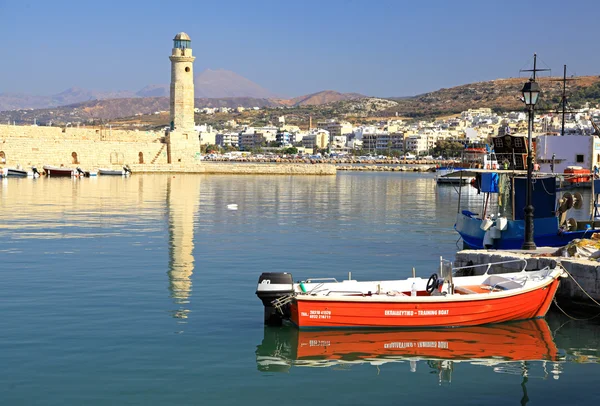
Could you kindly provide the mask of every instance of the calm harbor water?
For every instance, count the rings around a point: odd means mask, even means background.
[[[311,277],[346,277],[349,271],[355,279],[384,279],[409,276],[414,265],[419,276],[428,277],[436,268],[440,255],[450,258],[457,251],[457,235],[453,230],[457,196],[453,187],[437,187],[432,174],[397,173],[340,173],[337,177],[269,176],[135,175],[129,178],[65,179],[4,179],[0,185],[2,282],[0,286],[0,405],[205,404],[209,405],[274,404],[364,405],[381,402],[419,404],[597,404],[600,399],[596,384],[600,375],[600,321],[575,321],[551,312],[545,320],[464,330],[404,332],[327,331],[307,333],[288,328],[264,328],[261,303],[254,294],[258,277],[264,271],[290,271],[296,280]],[[482,198],[466,186],[463,197],[478,205]]]

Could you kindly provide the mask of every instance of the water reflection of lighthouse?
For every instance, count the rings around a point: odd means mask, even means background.
[[[198,177],[187,175],[180,175],[167,180],[167,198],[169,233],[169,289],[174,302],[178,308],[172,311],[173,317],[180,319],[186,319],[190,311],[188,307],[192,291],[192,276],[194,268],[194,259],[193,255],[195,219],[199,203],[200,181]]]

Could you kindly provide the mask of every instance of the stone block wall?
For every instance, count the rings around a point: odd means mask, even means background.
[[[141,159],[144,164],[156,163],[161,164],[167,163],[167,149],[162,133],[113,130],[101,130],[69,127],[64,129],[58,127],[18,126],[0,125],[0,155],[4,155],[5,161],[4,166],[13,167],[19,164],[25,168],[32,166],[40,168],[44,165],[68,166],[79,166],[87,170],[93,170],[102,167],[120,166],[127,164],[139,164]]]

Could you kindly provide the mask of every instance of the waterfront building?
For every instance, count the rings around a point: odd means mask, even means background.
[[[321,121],[317,123],[317,128],[323,129],[328,131],[331,137],[334,137],[349,134],[353,132],[353,128],[351,124],[347,122],[343,121],[339,122],[335,119],[329,119],[331,120]]]
[[[426,152],[435,147],[438,138],[432,131],[428,131],[407,137],[405,141],[405,150],[412,152],[417,155],[421,153]]]
[[[293,139],[293,134],[289,132],[285,131],[281,131],[276,134],[276,140],[279,145],[283,147],[287,147],[292,145],[294,140]]]
[[[536,161],[540,166],[540,171],[547,173],[563,173],[570,166],[574,166],[591,170],[600,163],[600,139],[596,137],[586,135],[581,134],[570,134],[562,136],[558,135],[537,135],[535,145]]]
[[[330,151],[339,150],[345,149],[347,144],[348,137],[345,135],[340,135],[332,137],[331,138],[329,147]]]
[[[306,148],[315,148],[322,149],[326,148],[329,144],[330,134],[327,130],[319,129],[311,129],[309,133],[302,138],[302,146]]]
[[[223,147],[233,147],[237,148],[239,145],[239,133],[235,132],[227,132],[223,133],[217,133],[215,139],[216,145]]]
[[[377,135],[376,145],[376,149],[380,151],[391,151],[404,152],[404,133],[381,133]]]
[[[366,135],[374,135],[379,131],[377,127],[373,126],[361,126],[354,128],[353,132],[355,140],[362,141]]]

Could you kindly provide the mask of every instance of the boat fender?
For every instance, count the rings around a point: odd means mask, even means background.
[[[492,226],[488,231],[492,239],[497,239],[501,238],[501,233],[500,229],[496,226]]]
[[[485,231],[486,231],[492,226],[494,222],[491,219],[487,218],[483,220],[480,226],[481,229]]]
[[[485,232],[483,240],[483,244],[484,248],[488,248],[493,246],[493,239],[489,230]]]
[[[496,226],[500,231],[504,231],[507,229],[508,221],[506,217],[498,217],[496,221]]]

